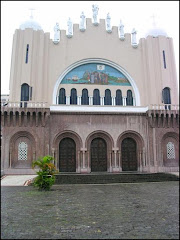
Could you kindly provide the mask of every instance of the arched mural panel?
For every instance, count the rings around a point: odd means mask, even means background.
[[[127,86],[131,86],[131,85],[126,76],[122,73],[116,69],[106,64],[101,64],[97,63],[91,63],[83,64],[73,69],[62,78],[61,84],[88,84],[93,85],[91,84],[110,85]]]
[[[94,84],[108,85],[127,86],[132,86],[134,93],[136,101],[136,106],[140,106],[140,95],[136,83],[126,70],[117,64],[111,61],[104,59],[96,58],[90,59],[84,59],[76,62],[71,65],[65,69],[63,73],[62,72],[55,84],[53,92],[53,104],[57,104],[57,98],[60,85],[61,84],[85,84],[89,85]]]

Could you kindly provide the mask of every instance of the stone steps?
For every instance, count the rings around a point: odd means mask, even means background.
[[[79,173],[61,173],[54,175],[56,176],[56,180],[55,184],[99,184],[118,183],[122,183],[151,182],[172,181],[179,181],[179,176],[174,175],[169,173],[130,173],[109,173],[104,173],[100,172],[102,173],[77,174]]]

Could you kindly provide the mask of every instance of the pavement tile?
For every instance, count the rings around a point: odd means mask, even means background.
[[[24,187],[26,186],[1,186],[1,239],[179,239],[179,181],[171,181],[169,182],[151,182],[131,184],[131,183],[87,185],[88,184],[74,185],[54,185],[51,190],[47,192],[39,191],[32,186]]]

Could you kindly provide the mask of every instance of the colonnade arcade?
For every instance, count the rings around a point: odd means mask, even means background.
[[[138,172],[146,171],[150,166],[150,161],[147,157],[147,150],[145,147],[143,137],[138,132],[132,131],[126,131],[121,133],[117,139],[112,138],[111,134],[101,130],[92,132],[83,140],[75,131],[65,131],[59,133],[55,136],[50,149],[50,154],[54,157],[56,168],[61,172],[75,172],[79,173],[104,172],[140,171]],[[36,136],[26,131],[21,131],[12,135],[10,139],[9,152],[9,159],[8,168],[31,168],[32,160],[41,155],[37,146],[40,142]],[[179,164],[179,138],[177,134],[173,132],[167,132],[162,138],[158,146],[161,149],[159,157],[159,171],[163,170],[167,167],[177,167]],[[157,166],[155,162],[153,166]]]
[[[56,103],[59,104],[72,105],[70,104],[79,105],[100,105],[105,106],[103,105],[122,106],[134,106],[136,105],[135,98],[133,95],[132,90],[128,89],[125,96],[122,96],[122,92],[120,88],[116,90],[116,95],[112,97],[111,90],[106,88],[102,95],[100,95],[100,90],[96,88],[96,89],[93,90],[93,96],[89,96],[89,92],[87,88],[82,89],[81,94],[82,95],[77,95],[77,91],[75,87],[70,90],[70,94],[66,95],[66,89],[64,88],[60,88],[59,93],[57,97]]]
[[[145,159],[144,142],[142,138],[138,133],[132,132],[125,132],[121,134],[117,140],[117,143],[115,143],[112,137],[107,132],[101,131],[95,131],[88,135],[84,143],[78,135],[74,132],[69,131],[65,131],[55,137],[53,144],[52,153],[55,159],[55,164],[57,168],[60,172],[70,172],[85,173],[106,171],[109,172],[134,171],[142,171],[142,167],[147,165],[147,163]],[[134,147],[131,152],[128,151],[128,157],[127,154],[126,147],[129,147],[128,144],[132,144],[133,141]],[[130,161],[126,158],[130,158]]]

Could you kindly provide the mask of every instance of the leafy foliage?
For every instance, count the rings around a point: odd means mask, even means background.
[[[32,167],[34,170],[35,166],[39,167],[41,169],[37,172],[38,176],[35,179],[33,183],[34,186],[39,188],[39,190],[46,190],[46,191],[50,190],[51,186],[55,183],[55,178],[54,174],[58,172],[57,171],[55,165],[51,162],[55,159],[51,156],[48,155],[43,157],[38,158],[38,160],[34,161],[33,160]]]

